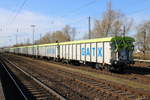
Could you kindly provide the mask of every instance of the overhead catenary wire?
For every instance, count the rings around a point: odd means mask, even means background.
[[[93,4],[97,2],[99,0],[94,0],[92,1],[87,3],[72,11],[69,12],[71,13],[65,14],[69,16],[73,14],[77,14],[77,12],[78,12],[82,9]],[[11,22],[11,23],[16,20],[17,17],[23,8],[27,1],[28,0],[24,0],[24,1],[17,11],[17,12],[13,18]],[[77,21],[73,21],[73,24],[78,23],[79,25],[79,22],[83,19],[81,19]],[[141,13],[143,10],[140,10]],[[138,13],[137,11],[136,13]],[[146,9],[146,8],[145,7],[145,9]],[[65,17],[65,16],[64,15],[64,17]],[[72,22],[71,23],[72,25]],[[70,24],[70,23],[69,22],[69,24]]]
[[[60,16],[61,17],[66,17],[72,15],[77,14],[77,12],[78,12],[82,9],[91,5],[94,4],[100,0],[93,0],[79,7],[78,8],[68,12],[67,14]],[[81,20],[86,18],[88,17],[83,17],[78,20],[76,21],[70,21],[72,22],[68,24],[74,24],[81,21]]]
[[[28,0],[24,0],[18,9],[17,11],[16,9],[16,12],[13,18],[12,19],[9,24],[11,24],[15,21],[17,17],[20,13]]]
[[[64,17],[76,14],[78,12],[82,9],[91,5],[94,4],[100,0],[93,0],[81,6],[80,7],[68,12],[67,14],[60,16],[63,17]]]
[[[146,7],[148,8],[144,8],[133,12],[128,14],[128,15],[132,15],[137,14],[150,9],[150,7]]]
[[[143,12],[144,11],[150,9],[150,7],[146,8],[144,8],[133,12],[128,14],[128,16],[132,15]],[[79,20],[71,22],[71,24],[74,24],[80,22],[82,19]],[[90,16],[92,19],[96,20],[98,19]],[[84,18],[85,18],[85,17],[84,16]],[[86,16],[86,18],[87,18],[87,17]]]
[[[96,2],[100,0],[93,0],[89,2],[73,10],[68,12],[67,14],[60,16],[61,17],[66,17],[74,14],[78,14],[76,13],[78,12],[82,9],[96,3]],[[86,18],[88,17],[83,17],[79,19],[76,21],[72,21],[68,23],[70,24],[74,24],[81,21],[81,20]]]
[[[87,19],[87,15],[86,17],[82,17],[76,20],[71,21],[69,24],[76,24],[76,23],[80,24],[79,21],[80,23],[83,19]]]
[[[7,18],[8,19],[5,26],[5,30],[7,30],[8,25],[12,24],[13,20],[16,19],[17,16],[19,11],[20,12],[25,4],[27,0],[24,0],[23,2],[19,8],[17,7],[19,5],[19,3],[17,3],[15,4],[15,8],[13,8],[10,11],[8,15]],[[4,31],[4,28],[1,28],[1,31]],[[19,9],[17,10],[17,8]],[[14,14],[15,14],[15,15]],[[14,15],[14,16],[13,15]],[[12,16],[12,17],[11,17]],[[3,26],[4,27],[4,26]]]
[[[133,13],[128,14],[128,16],[139,13],[144,11],[150,9],[149,7],[148,8],[144,8],[133,12]],[[80,24],[78,23],[80,20],[79,21],[75,21],[73,23],[77,23]],[[96,20],[95,18],[94,19]],[[90,33],[90,30],[89,33]],[[89,34],[90,35],[90,34]],[[90,36],[89,36],[90,37]]]
[[[21,3],[17,3],[16,2],[15,7],[14,9],[13,6],[9,13],[7,17],[8,21],[7,24],[9,24],[9,23],[13,17],[9,17],[12,16],[14,16],[16,11],[17,11],[18,7],[20,4]],[[13,12],[14,12],[14,13],[13,14]]]
[[[7,26],[13,24],[13,23],[16,19],[17,17],[20,13],[27,2],[29,0],[23,0],[23,1],[19,7],[17,9],[17,7],[11,11],[14,12],[14,16],[12,15],[13,16],[9,18],[13,18],[9,20],[8,18],[8,24],[7,22],[6,27],[9,27]],[[17,30],[18,32],[18,27]],[[18,36],[18,35],[17,34],[17,36]]]

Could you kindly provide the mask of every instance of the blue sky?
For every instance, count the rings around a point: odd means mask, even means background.
[[[28,0],[23,8],[23,10],[25,10],[30,11],[42,14],[49,16],[62,16],[69,17],[82,16],[80,15],[87,16],[97,16],[101,14],[106,8],[106,3],[111,0]],[[141,10],[145,8],[149,8],[148,11],[150,8],[150,2],[149,0],[112,0],[113,8],[117,10],[119,10],[126,14],[131,14]],[[19,7],[22,3],[25,0],[1,0],[0,7],[1,8],[7,9],[11,11],[14,11],[19,8]],[[73,13],[77,13],[80,12],[79,15],[71,16],[68,15],[73,11]],[[86,7],[84,6],[83,8],[83,5],[88,4],[86,3],[93,2],[91,1],[95,2],[90,5]],[[75,10],[81,7],[82,7],[82,9],[80,9],[80,11]],[[146,12],[146,10],[145,11],[142,12]]]
[[[64,27],[64,25],[68,24],[72,26],[77,28],[78,32],[78,37],[82,37],[88,30],[88,26],[87,19],[88,16],[92,16],[93,20],[94,18],[98,18],[100,19],[102,14],[106,9],[107,4],[109,0],[27,0],[21,11],[19,13],[15,19],[14,17],[15,15],[18,10],[22,4],[24,0],[1,0],[0,5],[0,31],[0,46],[10,45],[15,43],[15,35],[17,34],[19,39],[17,40],[20,42],[24,42],[27,38],[31,38],[32,34],[31,33],[32,31],[30,25],[35,23],[36,27],[36,38],[39,38],[39,34],[43,35],[47,32],[51,31],[55,31]],[[112,0],[113,8],[113,9],[121,11],[121,12],[130,17],[134,19],[134,21],[135,25],[140,23],[141,21],[150,19],[150,1],[148,0]],[[20,31],[16,32],[17,28]]]

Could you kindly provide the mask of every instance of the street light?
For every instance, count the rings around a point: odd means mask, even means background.
[[[31,26],[33,29],[33,56],[34,54],[34,39],[35,27],[37,25],[31,25]]]
[[[18,27],[17,29],[16,40],[16,46],[18,43],[18,35],[17,35],[19,31]]]
[[[34,39],[35,27],[37,25],[31,25],[31,26],[33,29],[33,46],[34,44]]]

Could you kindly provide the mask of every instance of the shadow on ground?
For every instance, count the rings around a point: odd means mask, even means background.
[[[132,66],[128,68],[126,72],[130,74],[135,74],[146,75],[150,75],[150,67],[142,67],[136,66]]]

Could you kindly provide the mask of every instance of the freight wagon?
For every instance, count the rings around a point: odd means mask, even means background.
[[[128,64],[132,64],[133,62],[132,54],[134,49],[133,43],[134,41],[134,39],[130,37],[109,37],[107,38],[101,38],[85,40],[73,41],[67,42],[53,43],[37,45],[27,46],[20,47],[10,48],[10,52],[14,51],[14,53],[21,54],[25,54],[31,56],[41,57],[57,61],[61,61],[65,63],[73,63],[78,64],[82,63],[87,64],[87,63],[92,65],[99,69],[115,70],[120,71],[124,70]]]

